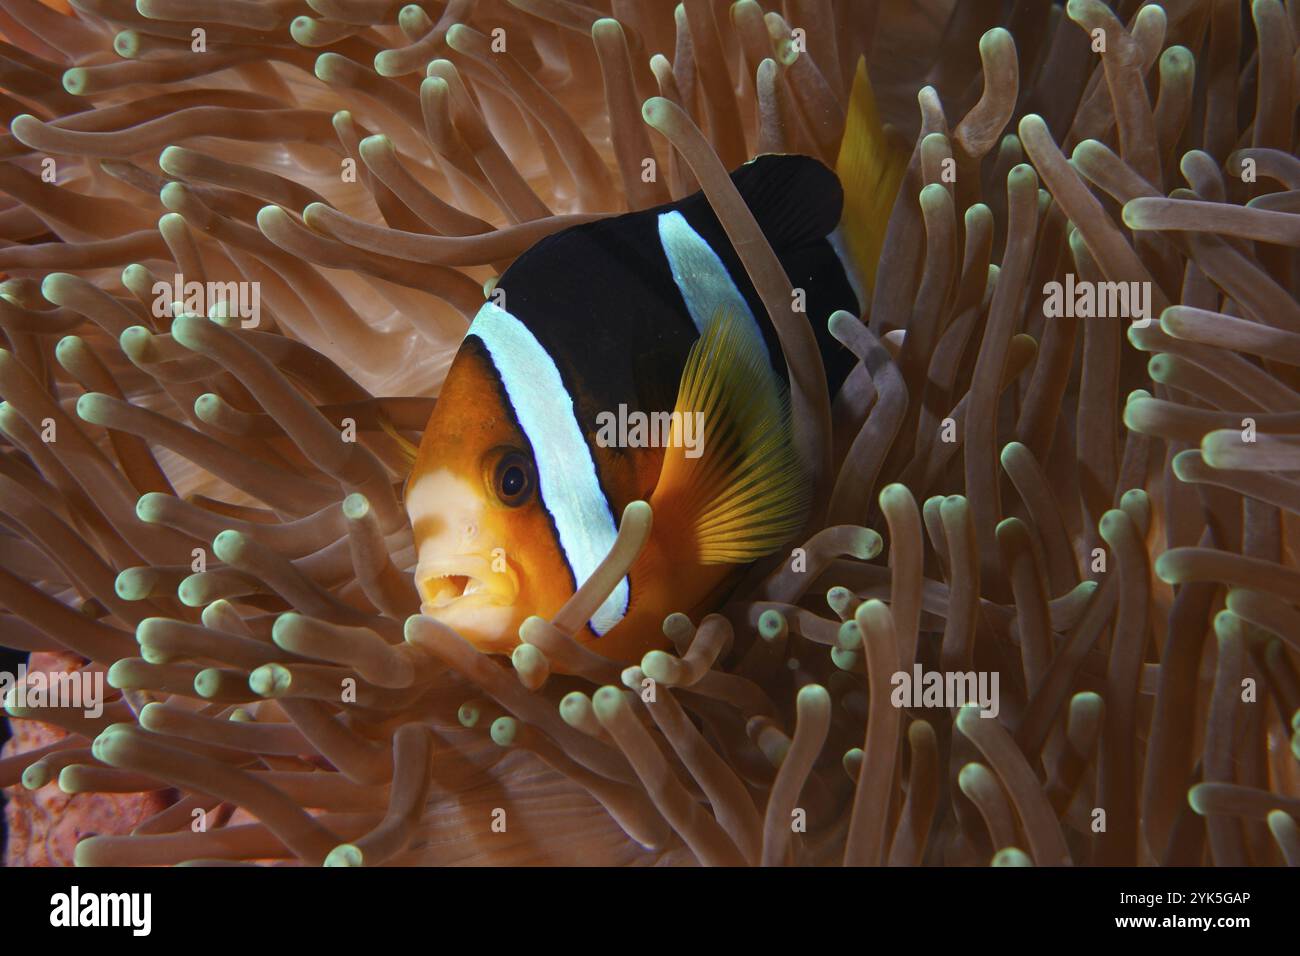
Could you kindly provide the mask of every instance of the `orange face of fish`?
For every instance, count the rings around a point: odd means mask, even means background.
[[[518,627],[529,614],[554,615],[573,592],[572,577],[560,553],[551,543],[554,534],[539,495],[537,472],[525,439],[506,407],[486,357],[479,351],[464,348],[454,361],[425,432],[405,494],[418,552],[416,576],[422,612],[451,626],[481,650],[508,654],[519,642]]]

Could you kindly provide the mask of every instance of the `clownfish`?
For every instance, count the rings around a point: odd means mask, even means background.
[[[642,499],[652,505],[653,529],[637,560],[576,637],[606,659],[627,662],[666,644],[660,625],[675,610],[697,617],[718,606],[745,567],[788,543],[805,522],[812,489],[793,445],[787,374],[774,327],[705,195],[698,193],[673,203],[579,225],[542,240],[511,263],[476,316],[452,363],[414,458],[404,497],[418,550],[415,577],[423,613],[441,620],[485,653],[510,653],[520,642],[519,627],[529,616],[553,617],[610,552],[624,507]],[[862,314],[883,231],[907,157],[886,139],[860,63],[837,172],[804,155],[762,155],[733,172],[732,179],[804,303],[824,358],[833,395],[856,360],[828,333],[826,320],[837,309]]]

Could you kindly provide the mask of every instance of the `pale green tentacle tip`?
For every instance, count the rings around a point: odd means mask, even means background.
[[[74,848],[74,867],[86,867],[93,866],[96,862],[92,855],[94,845],[103,838],[96,836],[87,836],[78,841]]]
[[[147,598],[150,594],[154,578],[153,568],[145,567],[131,567],[119,572],[114,581],[114,592],[125,601],[138,601]]]
[[[73,359],[83,343],[82,339],[76,335],[68,335],[61,338],[56,345],[55,353],[58,361],[64,365]]]
[[[411,615],[406,618],[403,624],[403,640],[409,644],[418,644],[417,629],[424,615],[417,613]]]
[[[132,59],[139,55],[140,49],[140,34],[133,30],[123,30],[116,33],[113,39],[113,48],[118,55],[126,59]]]
[[[992,858],[991,865],[995,867],[1033,867],[1032,859],[1020,849],[1013,847],[1007,847],[996,852]]]
[[[160,617],[150,617],[142,619],[136,626],[135,631],[135,638],[138,644],[142,644],[149,640],[156,629],[164,626],[168,623],[168,619]]]
[[[1160,57],[1159,64],[1162,73],[1189,73],[1195,69],[1195,58],[1189,49],[1182,45],[1173,45],[1164,50]]]
[[[511,653],[511,661],[516,670],[527,671],[547,667],[549,663],[545,655],[540,648],[525,642],[516,646]]]
[[[169,211],[160,216],[158,223],[158,228],[162,231],[174,231],[179,232],[185,228],[186,222],[183,216],[178,213],[173,211]]]
[[[401,74],[402,52],[397,50],[385,50],[376,54],[373,60],[373,65],[376,73],[383,77],[393,77]],[[326,79],[320,73],[320,59],[317,63],[317,76],[322,79]]]
[[[620,673],[619,677],[620,681],[627,689],[636,691],[642,689],[643,682],[648,678],[645,672],[639,665],[632,665],[623,669]]]
[[[879,496],[879,501],[882,508],[897,507],[903,507],[910,501],[914,501],[910,491],[906,486],[900,483],[891,483],[882,489]]]
[[[65,71],[62,76],[62,84],[66,92],[75,96],[84,94],[87,90],[89,75],[85,68],[72,68]]]
[[[558,709],[562,719],[571,726],[581,719],[590,709],[590,700],[580,691],[571,691],[560,700]]]
[[[445,40],[448,47],[459,52],[465,52],[468,47],[467,39],[466,35],[469,31],[469,27],[462,23],[451,24],[446,33]]]
[[[963,793],[969,795],[970,791],[986,778],[991,773],[985,766],[977,762],[973,761],[963,765],[958,774],[958,784]]]
[[[193,406],[195,414],[200,420],[208,421],[217,415],[221,406],[221,399],[217,394],[208,392],[202,394],[195,399]]]
[[[1101,535],[1108,545],[1113,545],[1115,540],[1123,531],[1125,527],[1130,521],[1128,514],[1120,508],[1113,508],[1107,510],[1099,519],[1098,528]]]
[[[667,682],[669,678],[669,672],[677,659],[663,650],[652,650],[644,655],[640,664],[641,670],[648,676],[657,681]]]
[[[859,560],[870,560],[878,556],[883,548],[883,539],[880,534],[871,529],[859,528],[852,543],[852,555]]]
[[[669,114],[669,101],[662,97],[655,96],[648,99],[643,103],[642,114],[644,121],[648,124],[657,128],[661,124],[666,121]]]
[[[171,497],[159,492],[146,492],[137,501],[135,511],[140,521],[147,523],[153,523],[159,520],[164,499]]]
[[[850,619],[841,623],[836,636],[836,648],[844,652],[854,652],[861,648],[863,641],[863,636],[860,628],[856,620]]]
[[[629,521],[644,522],[650,522],[653,518],[653,511],[650,504],[643,500],[636,500],[631,502],[624,508],[620,525]]]
[[[864,756],[864,751],[858,747],[854,747],[845,752],[842,758],[842,765],[845,772],[852,781],[856,782],[863,764]]]
[[[78,785],[77,778],[80,772],[77,765],[73,764],[61,768],[57,780],[58,789],[65,794],[74,795],[83,792],[85,788]]]
[[[291,681],[291,673],[283,665],[276,663],[269,663],[256,668],[249,674],[248,683],[250,690],[262,697],[274,697],[280,695],[289,688]]]
[[[127,672],[128,666],[124,660],[118,660],[111,665],[106,673],[105,678],[107,685],[115,689],[127,689],[129,682],[127,679]]]
[[[777,640],[788,632],[788,624],[783,614],[775,609],[767,609],[760,614],[756,625],[759,636],[764,640],[770,642]]]
[[[1144,489],[1138,488],[1133,488],[1124,492],[1121,497],[1120,502],[1122,508],[1133,507],[1142,508],[1149,507],[1150,503],[1150,499],[1148,494]]]
[[[923,208],[932,211],[938,211],[946,205],[951,205],[951,197],[946,186],[939,183],[929,183],[920,190],[919,201]],[[948,138],[936,133],[929,136],[941,136],[946,143]]]
[[[304,15],[300,15],[293,18],[289,26],[290,37],[300,45],[307,46],[311,44],[315,37],[315,25],[316,21],[312,18]]]
[[[78,417],[91,424],[103,424],[107,416],[111,398],[103,393],[93,392],[87,392],[79,397],[75,406]]]
[[[860,655],[856,651],[846,650],[838,646],[833,646],[830,651],[831,660],[837,668],[844,671],[853,671],[856,667],[860,659]]]
[[[1164,552],[1156,558],[1153,564],[1153,570],[1158,578],[1168,584],[1177,584],[1181,582],[1175,560],[1171,558],[1169,552]]]
[[[212,544],[214,552],[219,559],[230,564],[238,559],[248,540],[244,534],[236,530],[226,529],[215,536]]]
[[[326,52],[321,54],[316,58],[313,69],[315,76],[322,81],[327,83],[331,82],[331,78],[338,79],[338,70],[344,61],[343,57],[336,53]]]
[[[1267,815],[1267,824],[1276,841],[1281,845],[1295,843],[1300,836],[1300,828],[1293,817],[1285,811],[1278,809],[1273,809]]]
[[[193,689],[202,699],[212,699],[220,692],[222,681],[222,671],[218,668],[205,668],[197,673],[193,681]]]
[[[613,717],[624,703],[624,691],[613,685],[604,685],[596,691],[592,699],[593,707],[598,717],[607,719]]]
[[[1291,728],[1294,733],[1300,733],[1300,709],[1297,709],[1291,718],[1290,723]]]
[[[457,720],[464,728],[471,728],[477,725],[482,715],[480,707],[476,704],[472,702],[465,702],[457,709]]]
[[[290,641],[299,628],[303,617],[298,611],[287,611],[280,614],[276,619],[272,628],[272,641],[283,649],[292,650],[284,646],[284,642]],[[215,607],[216,601],[211,606]]]
[[[1000,537],[1019,527],[1023,527],[1024,523],[1020,519],[1013,517],[1001,519],[995,526],[995,534]]]
[[[163,186],[159,192],[160,201],[164,207],[170,210],[177,211],[182,207],[185,197],[188,192],[186,185],[180,182],[170,181]]]
[[[182,603],[191,608],[200,608],[208,604],[207,595],[203,585],[206,580],[206,572],[199,572],[183,578],[177,587],[177,596]]]
[[[342,504],[342,509],[346,518],[355,521],[363,519],[370,511],[370,502],[364,494],[357,492],[347,494]]]
[[[450,92],[450,86],[445,78],[441,75],[434,72],[432,62],[426,76],[421,82],[420,93],[422,97],[436,95],[446,97]]]
[[[498,746],[505,747],[511,746],[516,740],[520,730],[518,722],[514,717],[502,716],[493,721],[489,733],[491,738]]]
[[[364,865],[364,860],[362,850],[353,844],[340,844],[330,851],[325,858],[323,865],[327,867],[360,867]]]
[[[24,769],[21,778],[21,785],[28,790],[35,790],[46,785],[50,780],[49,768],[42,761],[38,761]]]
[[[144,326],[134,325],[126,328],[119,334],[119,343],[123,351],[130,355],[141,354],[152,338],[153,333]]]
[[[1190,807],[1199,815],[1203,816],[1207,813],[1204,792],[1205,783],[1198,783],[1189,788],[1187,792],[1187,800]]]
[[[191,351],[197,351],[200,346],[199,337],[202,331],[211,322],[206,317],[193,315],[180,315],[175,318],[171,325],[170,332],[174,340]]]
[[[1026,445],[1018,441],[1011,441],[1002,447],[999,458],[1001,463],[1005,466],[1017,458],[1025,455],[1029,455],[1029,450]]]
[[[987,55],[991,53],[1002,51],[1009,52],[1014,46],[1014,41],[1010,32],[1001,26],[997,26],[986,31],[979,40],[979,48],[981,53]]]
[[[126,732],[126,728],[135,726],[120,724],[112,724],[99,733],[91,742],[91,751],[94,758],[111,766],[115,765],[115,758],[120,760],[119,745],[117,738]]]
[[[951,521],[961,521],[966,517],[968,506],[967,498],[960,495],[949,495],[942,500],[939,507],[941,518]]]
[[[392,153],[394,149],[391,139],[387,135],[379,133],[366,136],[358,142],[358,149],[364,160],[370,158],[377,153]]]
[[[249,723],[255,722],[255,718],[251,711],[244,707],[236,707],[230,714],[228,720],[236,722]]]
[[[802,707],[815,706],[830,706],[830,693],[822,684],[810,683],[803,686],[796,695],[796,705]]]
[[[1103,705],[1103,698],[1094,691],[1082,691],[1074,694],[1070,702],[1070,719],[1076,719],[1076,709],[1080,717],[1086,713],[1099,713]]]
[[[429,21],[429,17],[418,4],[407,4],[398,11],[398,24],[403,27],[422,26]]]
[[[980,713],[980,706],[975,703],[966,703],[959,708],[956,723],[959,730],[970,737],[972,731],[978,726],[978,722],[982,719]]]
[[[173,145],[168,145],[159,153],[158,164],[162,170],[172,175],[176,175],[176,165],[181,158],[184,152],[183,148]]]
[[[1214,617],[1213,625],[1218,642],[1221,648],[1224,644],[1240,638],[1242,629],[1242,620],[1231,611],[1226,609],[1218,612]]]

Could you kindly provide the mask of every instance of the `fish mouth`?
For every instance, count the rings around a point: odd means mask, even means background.
[[[513,605],[519,589],[517,576],[508,563],[501,562],[505,570],[495,570],[492,562],[479,555],[458,555],[421,561],[416,568],[415,579],[422,603],[421,612],[437,616],[454,607],[459,610],[475,607],[500,607]]]

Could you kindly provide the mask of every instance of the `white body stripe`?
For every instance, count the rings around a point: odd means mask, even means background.
[[[745,298],[735,284],[720,257],[678,211],[669,211],[658,216],[658,228],[661,244],[676,284],[686,304],[693,322],[701,336],[719,307],[727,307],[748,319],[751,329],[763,347],[763,354],[770,358],[759,326]]]
[[[616,520],[599,484],[595,462],[578,424],[574,404],[551,357],[522,322],[490,301],[482,306],[468,331],[482,340],[499,374],[518,421],[533,447],[541,499],[555,523],[563,553],[579,587],[589,578],[613,546],[617,533]],[[626,575],[591,618],[591,627],[599,636],[604,634],[625,617],[629,600],[629,583]]]

